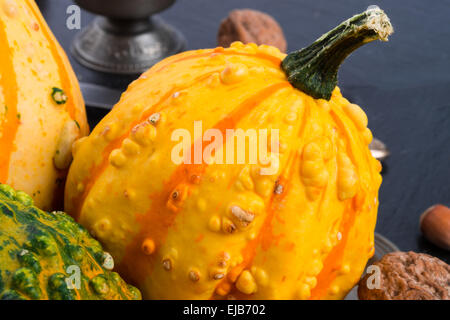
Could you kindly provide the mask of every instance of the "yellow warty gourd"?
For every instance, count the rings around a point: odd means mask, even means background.
[[[65,176],[71,161],[71,144],[77,139],[89,133],[83,101],[77,81],[66,56],[49,29],[33,0],[0,0],[0,179],[0,183],[6,183],[25,191],[33,197],[37,206],[46,210],[62,206]]]
[[[381,165],[372,156],[368,148],[371,138],[366,115],[359,106],[349,103],[335,86],[337,69],[346,55],[362,44],[377,39],[385,39],[393,30],[383,10],[373,8],[348,20],[309,47],[286,56],[273,47],[235,42],[231,47],[191,51],[171,57],[157,64],[131,85],[114,108],[100,123],[89,137],[77,144],[66,188],[65,209],[100,240],[118,264],[118,271],[129,281],[138,286],[146,299],[342,299],[358,280],[368,259],[374,252],[374,230],[377,212]],[[256,130],[268,129],[270,143],[267,150],[270,163],[230,162],[221,161],[232,151],[244,152],[247,160],[253,155],[249,143],[243,148],[227,148],[234,139],[218,140],[205,138],[202,145],[197,137],[209,129],[215,129],[216,137],[223,136],[231,129]],[[181,165],[176,159],[180,145],[180,129],[193,139],[186,144]],[[217,147],[213,159],[195,159],[198,150],[207,155],[212,145]],[[328,68],[322,70],[325,60]]]

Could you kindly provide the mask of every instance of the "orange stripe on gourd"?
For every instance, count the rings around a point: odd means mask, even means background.
[[[281,174],[277,180],[279,184],[283,186],[283,192],[280,194],[273,193],[267,206],[265,218],[256,238],[248,242],[242,250],[243,262],[230,270],[228,273],[226,278],[217,285],[211,299],[222,299],[215,294],[218,288],[223,287],[232,288],[231,294],[239,299],[245,299],[249,297],[244,295],[231,286],[237,279],[240,274],[246,269],[250,268],[255,257],[259,244],[263,250],[268,250],[272,243],[275,237],[272,232],[272,222],[279,205],[287,195],[294,171],[293,169],[298,158],[298,153],[292,153],[292,151],[288,157],[287,163]]]
[[[6,183],[8,177],[10,157],[15,148],[15,138],[20,122],[17,116],[18,92],[18,85],[16,80],[16,76],[13,63],[12,54],[13,50],[9,48],[2,48],[0,51],[0,87],[2,90],[5,100],[5,118],[4,118],[0,134],[0,183]],[[7,45],[8,42],[5,25],[0,18],[0,43]]]
[[[330,285],[337,276],[338,271],[339,271],[348,238],[349,232],[355,221],[356,213],[352,208],[352,199],[346,200],[346,208],[344,211],[344,217],[341,222],[339,229],[342,235],[341,239],[338,243],[327,256],[323,263],[324,267],[318,275],[317,278],[317,286],[312,290],[310,299],[322,299],[327,293]]]
[[[276,211],[281,203],[289,193],[291,184],[295,173],[295,169],[300,159],[299,153],[290,151],[287,162],[282,172],[277,180],[277,185],[281,185],[283,191],[281,194],[273,193],[266,208],[266,216],[262,225],[255,239],[248,242],[246,246],[242,249],[243,261],[242,263],[230,270],[226,278],[219,283],[210,299],[222,299],[214,293],[221,287],[232,289],[231,294],[239,299],[245,299],[249,297],[241,293],[235,288],[232,285],[244,269],[249,269],[254,261],[259,244],[263,250],[268,250],[271,245],[274,238],[272,231],[272,221]],[[301,137],[305,131],[310,112],[308,106],[306,105],[301,120],[297,136]],[[304,144],[303,140],[300,140],[299,144]]]

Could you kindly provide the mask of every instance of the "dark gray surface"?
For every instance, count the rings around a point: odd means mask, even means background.
[[[291,50],[302,48],[349,16],[362,11],[369,5],[376,4],[383,8],[391,18],[395,32],[388,43],[372,43],[360,49],[345,62],[340,72],[340,85],[346,97],[362,106],[368,114],[370,127],[376,136],[387,144],[392,154],[385,164],[384,179],[380,193],[380,205],[377,231],[391,240],[403,250],[428,252],[450,263],[450,254],[433,246],[421,238],[418,228],[419,215],[431,204],[440,203],[450,205],[450,88],[450,0],[431,1],[415,0],[378,1],[352,0],[181,0],[161,15],[169,22],[180,29],[187,38],[189,49],[215,46],[217,28],[222,18],[232,9],[248,7],[263,10],[273,15],[283,27]],[[65,13],[69,0],[40,0],[44,13],[57,37],[67,50],[76,31],[67,30],[64,23]],[[71,59],[80,80],[122,89],[135,77],[120,77],[90,72]],[[101,117],[101,113],[91,109],[89,113],[93,123]],[[89,14],[82,12],[82,22],[84,26],[91,18]]]

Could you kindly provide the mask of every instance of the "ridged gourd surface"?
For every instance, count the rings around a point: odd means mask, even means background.
[[[62,208],[64,184],[71,157],[71,143],[81,136],[87,135],[89,131],[83,101],[77,80],[66,56],[54,37],[43,18],[35,2],[31,0],[0,0],[0,158],[0,183],[6,183],[31,195],[38,207],[48,210],[58,207]],[[64,96],[56,96],[58,103],[52,98],[53,88],[60,89]]]
[[[116,272],[110,271],[114,263],[110,255],[104,252],[100,244],[90,236],[87,230],[75,222],[72,217],[62,212],[47,213],[33,206],[33,199],[25,193],[20,191],[16,191],[10,186],[0,184],[0,300],[21,300],[25,299],[36,300],[123,300],[140,299],[140,293],[138,289],[126,284]]]
[[[367,117],[360,107],[345,99],[336,87],[330,101],[315,99],[291,86],[279,65],[285,56],[273,47],[234,43],[231,47],[190,51],[168,58],[156,65],[129,86],[120,101],[93,131],[90,136],[77,143],[66,187],[65,208],[98,239],[113,256],[123,277],[140,288],[145,299],[342,299],[358,280],[368,259],[374,252],[374,232],[378,202],[378,190],[381,183],[381,164],[373,158],[368,147],[373,135],[367,127]],[[227,129],[279,129],[279,153],[268,150],[269,159],[279,158],[279,169],[269,175],[262,174],[263,164],[248,164],[250,143],[246,143],[246,163],[222,164],[218,161],[196,164],[176,164],[171,158],[172,151],[181,142],[170,139],[175,129],[186,129],[193,138],[195,120],[202,120],[203,132],[214,127],[225,136]],[[191,141],[190,148],[193,152],[198,141]],[[201,148],[204,152],[210,143],[204,142]],[[227,150],[219,141],[218,150]]]

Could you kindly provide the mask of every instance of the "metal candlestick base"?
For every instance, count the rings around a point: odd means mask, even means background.
[[[78,0],[74,1],[87,10],[104,15],[104,17],[98,17],[88,26],[77,35],[72,45],[71,51],[75,58],[82,64],[89,68],[99,71],[120,74],[140,74],[159,61],[184,49],[185,43],[184,37],[174,28],[163,22],[161,18],[149,16],[170,6],[174,1],[170,0],[163,1],[153,0],[147,0],[143,5],[142,1],[123,1]],[[144,4],[150,3],[149,7]]]

